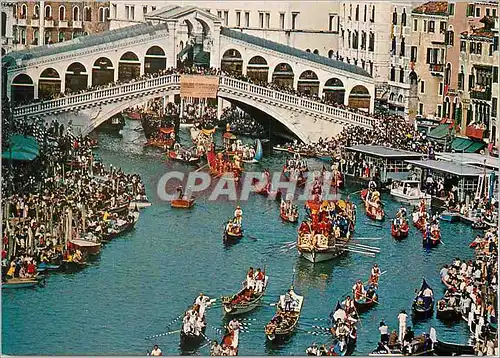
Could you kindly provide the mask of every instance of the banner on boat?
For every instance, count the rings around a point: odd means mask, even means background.
[[[183,98],[187,97],[196,98],[216,98],[218,89],[219,81],[219,76],[208,76],[186,75],[181,75],[180,84],[180,93]]]

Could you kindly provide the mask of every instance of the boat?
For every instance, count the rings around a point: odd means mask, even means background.
[[[330,332],[336,342],[336,346],[334,349],[338,355],[351,355],[354,350],[357,340],[357,334],[355,326],[358,320],[355,316],[357,316],[356,311],[351,312],[353,313],[348,314],[342,306],[338,300],[336,307],[330,314]],[[352,330],[350,332],[348,331],[343,334],[339,334],[338,327],[339,320],[342,326],[349,325],[347,326],[352,326]]]
[[[373,220],[378,221],[383,221],[385,218],[385,213],[382,207],[382,204],[379,198],[380,196],[378,191],[373,191],[372,197],[376,201],[367,200],[368,193],[368,189],[363,189],[361,192],[361,199],[363,200],[365,207],[366,215]],[[374,204],[378,202],[378,206]]]
[[[244,235],[243,231],[243,227],[234,223],[234,220],[230,220],[226,223],[224,233],[223,240],[225,243],[229,243],[239,241]]]
[[[128,109],[122,112],[122,116],[126,119],[133,120],[141,120],[141,112],[136,110]]]
[[[109,226],[102,236],[101,241],[105,243],[110,241],[115,238],[133,229],[138,220],[139,216],[139,212],[133,212],[133,219],[127,217],[127,221],[119,218],[111,222],[112,224],[110,228]]]
[[[140,209],[145,208],[150,206],[153,204],[146,198],[142,199],[137,199],[130,201],[128,208],[132,210],[137,209],[135,208]]]
[[[439,228],[434,230],[429,230],[429,232],[425,231],[423,234],[423,246],[426,247],[434,247],[438,246],[441,241],[440,237],[441,237]]]
[[[81,251],[91,255],[98,255],[100,252],[101,246],[101,242],[97,242],[86,240],[79,238],[81,239],[74,239],[70,240],[70,243]]]
[[[223,158],[223,153],[219,153],[215,154],[214,150],[210,150],[207,154],[207,159],[209,167],[209,171],[211,175],[215,176],[217,178],[222,178],[226,180],[233,181],[238,181],[241,175],[242,169],[236,161],[229,161]],[[228,161],[231,165],[231,169],[228,170],[217,168],[218,163],[224,163],[224,168]]]
[[[127,202],[123,202],[119,203],[115,206],[106,210],[109,214],[115,214],[113,213],[119,214],[123,214],[128,213],[130,204],[130,201],[125,201]]]
[[[423,334],[419,336],[415,336],[413,340],[408,344],[410,346],[402,347],[400,341],[393,346],[389,346],[380,342],[378,343],[378,347],[370,353],[368,354],[369,356],[382,357],[405,356],[431,356],[435,353],[435,349],[437,342],[436,333],[435,329],[431,327],[429,333],[430,334]]]
[[[406,219],[404,219],[403,224],[400,225],[396,227],[396,226],[393,221],[391,225],[391,233],[393,237],[397,240],[401,240],[406,238],[408,235],[409,231],[409,227],[408,223]]]
[[[280,295],[280,298],[276,306],[277,307],[275,315],[265,327],[265,332],[266,336],[269,341],[277,341],[289,337],[295,329],[298,323],[303,305],[304,297],[299,295],[294,292],[293,285],[289,290],[289,294],[293,303],[290,311],[285,311],[285,295]]]
[[[41,283],[41,278],[33,277],[35,278],[12,278],[2,282],[1,287],[2,285],[2,289],[10,289],[27,288],[31,288],[35,287]]]
[[[181,199],[175,199],[171,201],[171,207],[176,208],[189,208],[193,207],[195,203],[195,199],[192,195],[190,199],[188,199],[185,197],[184,197]]]
[[[489,225],[487,224],[483,221],[476,221],[478,222],[473,222],[471,225],[472,229],[477,230],[485,230],[489,229]]]
[[[428,194],[421,192],[420,181],[412,180],[394,180],[391,185],[390,193],[394,198],[397,201],[405,203],[412,205],[417,205],[423,200],[425,201],[426,205],[430,206],[432,197]]]
[[[232,296],[225,296],[221,297],[223,313],[227,315],[233,316],[238,315],[249,312],[258,307],[266,291],[269,277],[266,275],[264,280],[264,284],[262,292],[256,293],[252,290],[250,298],[247,300],[241,298],[248,297],[249,291],[246,287],[246,281],[243,281],[242,288],[239,292]]]
[[[172,148],[175,142],[175,130],[174,125],[170,127],[162,127],[158,129],[156,136],[150,136],[147,140],[147,145],[152,146],[163,149],[167,149]]]
[[[440,214],[439,218],[444,221],[451,222],[455,222],[460,221],[460,214],[456,212],[449,211],[445,211]]]
[[[172,150],[168,152],[168,157],[172,160],[180,162],[187,164],[195,164],[199,162],[201,158],[202,157],[194,155],[189,151],[187,150],[183,151],[184,152]],[[184,153],[188,153],[185,156]]]
[[[285,209],[282,208],[284,207],[280,207],[280,216],[283,221],[293,223],[297,223],[299,215],[298,210],[293,210],[289,213],[287,213]]]
[[[239,330],[234,331],[226,328],[226,332],[223,337],[220,344],[220,347],[228,347],[231,349],[231,353],[229,355],[233,356],[237,356],[238,354],[239,340]],[[227,354],[219,354],[215,352],[215,351],[211,349],[210,356],[222,356]]]
[[[413,313],[416,318],[426,318],[432,316],[434,308],[434,296],[433,292],[431,288],[427,283],[425,279],[424,279],[421,287],[413,301],[412,308]],[[433,294],[429,297],[426,297],[423,295],[425,290],[429,290]]]
[[[355,292],[353,292],[353,299],[356,310],[358,314],[362,313],[368,310],[373,306],[378,303],[377,285],[371,284],[365,287],[365,295],[358,299],[354,298],[356,297]]]
[[[299,177],[293,176],[291,172],[286,169],[283,170],[283,175],[286,180],[291,182],[295,182],[297,186],[302,187],[300,186],[305,186],[305,185],[307,181],[307,171],[302,172],[297,176]]]
[[[434,353],[439,356],[455,356],[466,355],[475,356],[475,348],[473,345],[465,344],[460,344],[445,342],[438,339],[434,346]]]
[[[74,272],[82,269],[86,267],[87,263],[86,261],[62,260],[62,267],[65,272]]]
[[[62,265],[61,264],[57,264],[51,263],[41,262],[37,267],[37,272],[52,271],[56,271],[60,269]]]
[[[453,321],[460,320],[461,318],[461,312],[458,311],[459,307],[453,307],[448,304],[448,299],[447,301],[444,297],[443,299],[437,301],[436,310],[436,317],[441,320],[446,321]]]
[[[261,143],[260,139],[256,139],[255,149],[255,153],[254,157],[250,159],[246,159],[243,157],[242,161],[245,163],[257,163],[262,159],[263,153],[262,143]]]
[[[182,328],[180,331],[180,345],[184,347],[188,346],[199,345],[205,338],[205,334],[206,326],[207,325],[203,326],[199,335],[190,332],[188,333],[184,332]],[[203,322],[204,320],[205,322],[205,316],[204,318]]]

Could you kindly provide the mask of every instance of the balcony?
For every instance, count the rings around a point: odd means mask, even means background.
[[[491,100],[491,90],[471,89],[470,91],[470,95],[471,99],[476,99],[480,100],[489,101]]]
[[[38,18],[35,19],[34,17],[31,21],[31,27],[39,27],[40,25],[40,19]]]
[[[434,75],[443,76],[444,74],[445,65],[443,64],[429,64],[429,70],[433,76]]]
[[[82,27],[82,21],[72,21],[72,27],[74,28],[81,29]]]
[[[58,25],[59,28],[68,28],[68,21],[66,20],[59,20]]]
[[[46,19],[45,18],[44,23],[45,28],[50,28],[54,27],[54,22],[55,21]]]
[[[466,136],[470,138],[481,139],[485,138],[487,134],[487,132],[485,128],[477,127],[473,125],[469,125],[466,129]]]
[[[27,22],[26,18],[18,18],[16,22],[18,26],[27,26]]]

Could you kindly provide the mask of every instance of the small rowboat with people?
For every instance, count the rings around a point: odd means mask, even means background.
[[[171,201],[171,207],[176,208],[183,208],[185,209],[193,207],[195,203],[195,197],[193,196],[192,195],[190,199],[188,199],[185,197],[184,197],[180,199],[175,199]]]
[[[110,241],[115,238],[133,229],[139,218],[140,214],[136,211],[129,214],[126,218],[118,218],[110,222],[111,226],[107,228],[103,233],[100,241],[105,243]]]
[[[432,356],[437,342],[435,329],[431,327],[429,333],[423,333],[422,335],[414,337],[412,341],[403,346],[399,341],[394,345],[384,342],[379,342],[377,348],[367,355],[377,357],[422,356]]]
[[[335,348],[336,354],[342,356],[351,355],[354,350],[357,340],[357,335],[356,324],[358,320],[355,318],[356,312],[353,307],[346,308],[342,307],[341,303],[338,301],[335,309],[330,313],[331,325],[330,332],[336,344]]]
[[[216,300],[212,300],[207,296],[200,294],[193,304],[184,314],[184,315],[180,332],[180,344],[182,348],[184,348],[200,344],[206,337],[204,333],[206,329],[206,309]]]
[[[441,236],[439,226],[435,224],[431,226],[427,225],[425,232],[423,234],[423,246],[428,248],[433,247],[435,247],[439,245],[441,241]]]
[[[236,242],[240,240],[244,236],[243,232],[242,221],[242,211],[240,206],[237,206],[236,211],[235,209],[234,217],[225,224],[224,231],[223,239],[224,243],[228,244]]]
[[[266,291],[269,277],[265,275],[265,270],[260,273],[260,269],[257,274],[259,274],[264,278],[262,281],[262,289],[255,287],[255,288],[247,286],[247,281],[243,282],[241,291],[232,296],[223,296],[221,299],[223,312],[224,314],[233,316],[249,312],[258,307]]]
[[[276,305],[277,309],[275,314],[269,323],[265,327],[266,338],[270,341],[276,341],[284,339],[290,336],[294,331],[298,323],[303,305],[304,297],[299,295],[294,292],[293,285],[284,295],[280,295],[280,299]]]
[[[86,267],[87,266],[87,262],[83,259],[80,261],[72,259],[67,259],[62,261],[62,266],[64,271],[67,272],[73,272],[78,271]]]
[[[395,219],[393,221],[391,225],[391,233],[393,237],[397,240],[401,240],[407,237],[409,232],[409,227],[408,222],[406,216],[406,210],[405,208],[401,208],[398,212]]]
[[[365,207],[366,215],[373,220],[378,221],[383,221],[385,217],[385,213],[383,209],[381,200],[380,199],[380,194],[377,190],[373,190],[363,189],[361,192],[361,199],[363,200]]]
[[[434,353],[438,356],[476,356],[476,351],[474,345],[464,344],[459,344],[442,341],[438,339],[434,346]]]
[[[238,356],[239,339],[239,322],[236,324],[238,328],[234,329],[234,330],[229,327],[232,323],[231,321],[229,325],[226,329],[226,332],[223,337],[220,344],[215,341],[212,344],[210,351],[210,356]]]
[[[358,314],[365,312],[378,303],[377,285],[370,283],[364,288],[364,292],[358,293],[353,289],[354,305]]]
[[[432,288],[428,284],[424,278],[422,284],[421,289],[416,292],[416,296],[413,301],[412,308],[413,313],[416,318],[427,318],[432,316],[434,308],[434,296]]]
[[[437,318],[443,321],[456,321],[461,319],[461,313],[458,306],[450,304],[449,297],[445,297],[442,299],[437,301],[436,308],[436,318]]]
[[[280,216],[283,221],[293,223],[297,223],[298,221],[299,214],[297,205],[293,204],[294,203],[290,200],[281,200],[280,211]]]
[[[7,279],[1,283],[2,289],[9,289],[28,288],[32,288],[37,286],[41,284],[43,279],[44,279],[44,276],[33,276],[35,277],[27,278],[13,278]]]
[[[178,149],[180,150],[172,150],[168,152],[168,156],[171,160],[180,162],[186,164],[196,164],[200,161],[201,157],[195,154],[194,154],[189,150],[182,150]],[[177,143],[174,146],[175,149],[175,146]]]
[[[244,148],[243,153],[243,157],[242,161],[245,163],[257,163],[262,159],[263,155],[263,151],[262,144],[260,140],[261,139],[256,139],[255,144],[255,149],[248,150],[247,148]],[[247,154],[248,151],[248,156]]]

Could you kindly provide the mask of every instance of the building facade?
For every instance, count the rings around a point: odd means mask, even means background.
[[[12,18],[12,46],[7,50],[21,50],[44,44],[52,44],[69,40],[81,36],[105,31],[109,29],[109,2],[99,1],[12,1],[7,9],[2,8],[2,17]],[[6,32],[10,31],[10,26],[7,22]],[[11,12],[11,15],[6,12]]]

